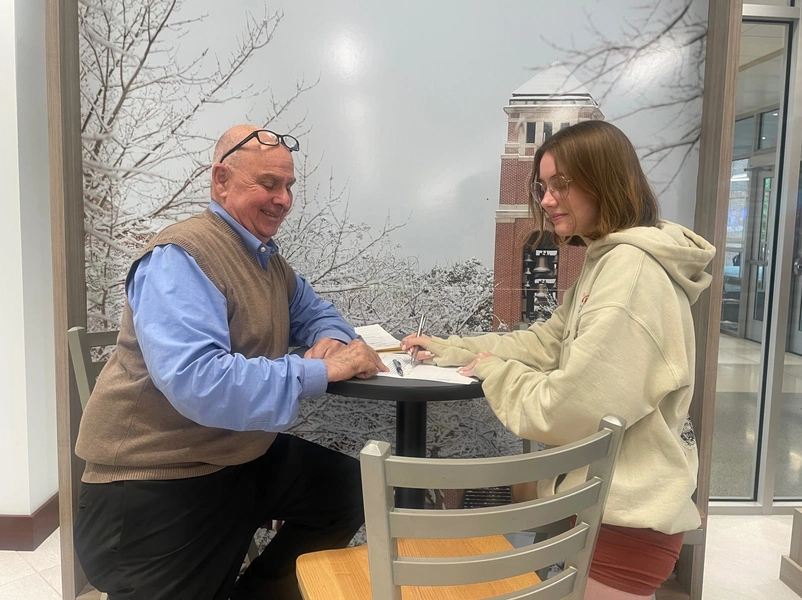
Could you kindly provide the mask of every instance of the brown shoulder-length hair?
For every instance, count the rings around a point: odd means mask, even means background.
[[[540,161],[546,153],[551,155],[555,163],[557,173],[570,180],[569,188],[577,186],[592,196],[598,204],[599,216],[596,228],[585,236],[595,240],[617,231],[637,226],[655,226],[659,219],[659,205],[644,173],[632,143],[620,129],[605,121],[584,121],[561,130],[544,142],[535,153],[533,170],[529,180],[529,204],[530,212],[540,225],[541,234],[535,244],[539,243],[545,226],[546,215],[533,193],[534,182],[539,180]],[[567,243],[576,243],[576,239],[558,238],[561,246]]]

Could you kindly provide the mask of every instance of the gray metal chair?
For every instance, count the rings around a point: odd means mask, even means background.
[[[598,432],[578,442],[531,454],[481,459],[427,459],[391,456],[389,443],[370,441],[362,451],[361,458],[371,596],[373,600],[401,600],[401,586],[454,586],[501,580],[526,574],[559,561],[565,561],[565,570],[555,577],[513,592],[492,596],[497,600],[579,600],[583,597],[590,565],[617,456],[625,428],[625,420],[608,415],[601,422]],[[589,466],[585,482],[551,497],[491,508],[442,510],[399,509],[394,507],[392,487],[458,489],[500,486],[553,477]],[[461,538],[492,536],[529,529],[564,519],[577,514],[576,525],[556,537],[521,548],[512,548],[480,556],[448,554],[448,558],[428,558],[399,556],[399,539],[445,539],[459,543]],[[307,599],[355,597],[354,573],[342,567],[354,559],[341,560],[337,555],[354,548],[309,554],[299,558],[297,571],[302,592]],[[429,597],[461,597],[435,591]]]
[[[87,333],[84,327],[74,327],[68,330],[68,340],[69,352],[78,389],[82,411],[86,406],[98,376],[106,361],[92,361],[91,348],[116,345],[119,331],[108,331],[93,333]],[[107,593],[100,593],[100,600],[108,600]]]

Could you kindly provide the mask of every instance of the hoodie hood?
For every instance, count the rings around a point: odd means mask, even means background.
[[[637,227],[613,233],[592,242],[587,249],[588,258],[597,259],[618,245],[627,244],[640,248],[658,261],[672,279],[683,288],[691,304],[695,303],[704,289],[709,286],[712,276],[704,270],[716,254],[715,247],[694,232],[680,225],[667,221],[661,221],[654,227]]]

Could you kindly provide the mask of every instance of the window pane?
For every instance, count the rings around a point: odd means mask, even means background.
[[[777,142],[779,119],[779,110],[774,110],[765,112],[760,115],[760,130],[758,142],[758,146],[760,149],[776,147]]]
[[[736,95],[736,119],[760,112],[765,111],[767,107],[780,107],[784,90],[785,74],[784,62],[787,56],[786,29],[784,25],[761,23],[743,23],[739,61],[739,74]]]
[[[536,123],[528,122],[526,125],[526,143],[530,144],[535,143],[536,129]]]
[[[733,160],[727,226],[725,252],[724,287],[721,314],[721,331],[737,335],[739,326],[742,264],[743,259],[746,228],[747,207],[750,183],[749,159]]]
[[[733,153],[733,157],[747,155],[752,153],[754,129],[754,117],[749,117],[735,122]]]
[[[544,125],[544,141],[549,139],[551,137],[552,133],[552,123],[550,122],[545,122]]]

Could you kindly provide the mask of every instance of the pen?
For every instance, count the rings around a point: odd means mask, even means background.
[[[398,375],[402,377],[404,376],[404,373],[401,364],[397,359],[392,359],[393,365],[394,365]]]
[[[419,327],[417,333],[417,337],[420,337],[426,320],[425,314],[421,316],[419,323]],[[417,360],[417,354],[420,347],[416,345],[411,355],[413,360]]]

